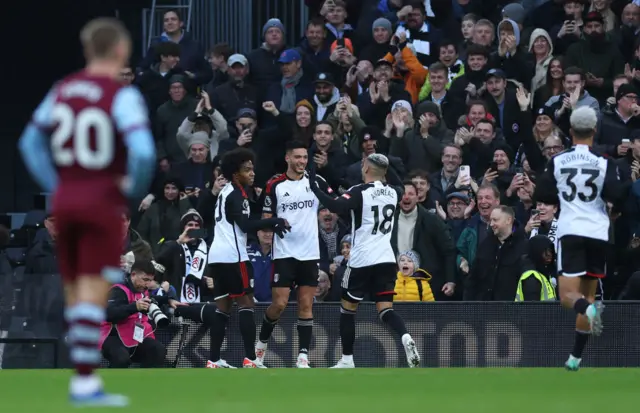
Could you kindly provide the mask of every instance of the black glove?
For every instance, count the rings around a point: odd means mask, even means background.
[[[281,218],[279,218],[277,223],[275,224],[273,228],[273,232],[279,236],[282,239],[286,233],[290,231],[291,227],[287,224],[285,220]]]

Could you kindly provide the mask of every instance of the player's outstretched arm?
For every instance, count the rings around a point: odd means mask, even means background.
[[[50,192],[56,189],[58,181],[58,176],[51,157],[51,152],[48,146],[48,131],[52,126],[51,112],[53,107],[54,101],[53,93],[50,92],[34,112],[32,120],[26,128],[19,140],[18,146],[25,164],[29,172],[39,185],[45,190]]]
[[[559,205],[557,182],[554,173],[554,161],[552,158],[547,165],[544,172],[538,177],[534,193],[534,197],[537,201],[553,205]]]
[[[248,199],[242,197],[239,192],[235,191],[227,198],[226,210],[229,215],[229,222],[235,222],[242,231],[246,233],[250,233],[264,229],[273,229],[274,231],[282,234],[288,231],[289,227],[287,225],[285,220],[281,218],[277,218],[251,219],[248,213],[248,207],[245,207],[244,202],[249,203]]]
[[[131,184],[125,188],[126,195],[134,197],[146,194],[154,175],[156,158],[154,140],[149,125],[148,113],[142,95],[135,87],[127,87],[120,90],[114,98],[112,113],[118,129],[123,135],[125,144],[128,148],[128,177]]]

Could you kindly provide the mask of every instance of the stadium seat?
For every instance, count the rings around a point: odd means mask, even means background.
[[[24,265],[25,263],[26,252],[26,248],[22,247],[10,247],[5,250],[8,259],[13,268]]]
[[[46,217],[46,212],[43,210],[30,210],[26,215],[24,221],[22,225],[23,228],[28,227],[38,227],[38,228],[42,227],[44,221]]]

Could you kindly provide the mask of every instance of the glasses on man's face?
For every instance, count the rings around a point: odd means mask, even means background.
[[[563,146],[559,145],[555,145],[557,146],[553,146],[545,147],[544,146],[543,151],[551,152],[555,152],[560,151],[563,149]]]
[[[638,96],[634,95],[626,95],[622,97],[631,102],[638,102]]]
[[[467,207],[465,206],[467,205],[462,202],[457,202],[453,201],[455,202],[449,202],[449,205],[452,207]]]

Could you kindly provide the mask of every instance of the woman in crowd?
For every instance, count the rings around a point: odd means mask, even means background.
[[[564,93],[563,81],[565,65],[564,58],[560,57],[553,57],[549,62],[546,74],[546,79],[544,83],[535,90],[533,108],[535,110],[543,106],[552,96],[556,96]]]

